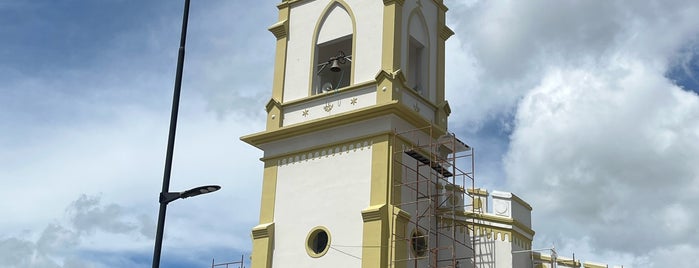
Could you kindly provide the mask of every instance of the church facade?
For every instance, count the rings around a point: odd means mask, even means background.
[[[289,267],[531,267],[545,264],[546,255],[512,253],[530,251],[534,232],[531,228],[530,206],[513,194],[477,189],[474,176],[474,150],[448,131],[448,119],[451,109],[444,95],[445,41],[455,33],[445,24],[447,8],[441,0],[283,0],[277,7],[279,11],[278,21],[269,28],[276,38],[274,73],[271,96],[265,107],[267,114],[266,130],[240,138],[263,151],[264,173],[259,224],[252,231],[253,245],[252,268]],[[493,200],[494,214],[486,211],[489,198]]]

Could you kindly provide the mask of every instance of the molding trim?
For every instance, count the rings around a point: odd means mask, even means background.
[[[415,126],[434,126],[434,130],[433,134],[436,138],[445,134],[446,130],[432,123],[408,107],[397,101],[392,101],[387,103],[360,109],[350,112],[326,117],[284,127],[279,128],[278,130],[266,131],[241,137],[242,141],[257,147],[267,143],[285,139],[290,137],[314,132],[331,128],[338,126],[391,114],[395,115]]]
[[[379,205],[371,206],[361,211],[362,217],[364,222],[367,222],[378,221],[382,219],[382,216],[386,214],[386,209],[387,205],[383,204],[384,205]]]
[[[363,141],[359,140],[357,141],[348,142],[332,145],[326,146],[314,150],[310,150],[278,158],[276,158],[277,165],[282,166],[294,164],[300,162],[307,161],[319,158],[331,157],[340,154],[347,153],[351,153],[352,151],[363,150],[371,148],[372,144],[372,140],[365,140]]]
[[[281,110],[282,106],[280,102],[277,100],[273,98],[268,101],[268,102],[265,106],[265,111],[269,113],[273,108],[277,108]]]
[[[448,26],[444,25],[440,30],[439,32],[439,36],[441,39],[445,41],[455,34]]]
[[[251,258],[251,267],[258,268],[271,268],[272,266],[273,255],[274,233],[274,222],[269,223],[261,224],[253,228],[252,232],[253,240],[253,248]]]
[[[266,238],[272,237],[274,233],[274,224],[273,222],[271,223],[259,224],[252,229],[252,235],[253,239],[257,239]]]
[[[284,20],[276,23],[269,27],[268,30],[273,33],[273,34],[278,40],[287,37],[289,26],[288,20]]]

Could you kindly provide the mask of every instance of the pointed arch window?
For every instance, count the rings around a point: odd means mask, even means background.
[[[407,77],[409,86],[413,88],[417,92],[422,94],[427,88],[426,84],[427,76],[427,68],[426,63],[427,63],[425,50],[426,50],[424,45],[411,36],[409,37],[408,52],[408,72],[409,72]]]
[[[409,20],[409,24],[407,40],[407,64],[406,77],[408,84],[408,86],[423,96],[429,96],[429,59],[428,55],[429,51],[429,35],[424,17],[419,10],[416,10],[411,13]]]
[[[314,50],[315,52],[312,71],[313,80],[311,92],[312,95],[325,93],[346,87],[352,84],[354,31],[354,21],[347,7],[340,1],[333,1],[327,8],[320,20],[318,24],[316,39]]]

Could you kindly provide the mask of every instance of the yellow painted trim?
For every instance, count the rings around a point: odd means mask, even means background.
[[[374,206],[377,205],[390,204],[391,200],[392,181],[391,177],[393,164],[392,161],[393,157],[391,151],[391,140],[389,135],[385,134],[374,138],[373,140],[371,166],[371,190],[370,205]]]
[[[489,194],[487,190],[486,189],[478,188],[472,189],[474,188],[470,188],[466,191],[470,194],[482,196],[488,196]]]
[[[309,256],[313,258],[319,258],[325,255],[329,250],[330,249],[332,240],[330,231],[324,226],[318,226],[311,229],[308,234],[305,241],[306,241],[305,246],[306,244],[306,251]],[[319,253],[315,253],[311,247],[311,238],[321,232],[322,231],[324,231],[327,235],[328,239],[327,244],[323,251]]]
[[[525,232],[533,237],[535,235],[535,231],[523,224],[511,218],[487,214],[466,212],[461,212],[457,211],[456,215],[463,216],[476,220],[476,224],[479,224],[477,220],[483,220],[487,222],[490,222],[510,225],[515,226],[519,228]]]
[[[283,93],[285,81],[285,77],[287,58],[289,23],[289,19],[290,11],[288,6],[283,7],[279,7],[278,22],[272,25],[268,30],[274,34],[276,38],[275,61],[272,88],[272,100],[269,102],[274,102],[279,103],[283,101]],[[268,105],[266,130],[272,130],[277,129],[282,126],[281,109],[277,104],[277,109],[270,109],[269,104]]]
[[[589,262],[585,262],[584,264],[583,262],[583,267],[586,268],[605,268],[609,267],[608,265],[593,263]]]
[[[447,26],[446,25],[442,25],[440,28],[439,33],[439,38],[444,41],[448,40],[449,38],[455,34],[454,31]]]
[[[272,266],[273,255],[274,233],[274,223],[265,223],[257,226],[253,228],[252,232],[253,242],[253,246],[251,258],[251,268],[271,268]]]
[[[274,223],[263,223],[265,224],[260,224],[256,226],[252,229],[252,238],[255,239],[268,238],[273,236],[274,227]]]
[[[265,161],[264,164],[262,191],[260,213],[260,223],[264,223],[273,222],[274,218],[275,202],[277,179],[278,166],[275,161]]]
[[[331,0],[321,13],[321,15],[317,21],[314,30],[314,34],[312,42],[311,51],[312,57],[309,75],[310,76],[309,85],[308,96],[313,96],[313,89],[315,82],[315,71],[317,58],[316,49],[318,45],[317,42],[320,31],[331,10],[337,5],[341,6],[348,14],[352,21],[353,32],[352,35],[352,58],[350,82],[349,85],[353,85],[355,81],[355,68],[356,64],[354,64],[356,52],[356,21],[354,13],[347,3],[343,0]]]
[[[391,73],[400,68],[402,46],[401,41],[402,43],[402,11],[404,0],[384,0],[383,26],[382,49],[382,70]]]
[[[609,266],[605,265],[584,266],[588,263],[583,264],[578,260],[573,261],[573,259],[559,256],[556,260],[556,263],[560,265],[564,265],[568,267],[580,267],[583,265],[582,267],[601,268],[605,268]],[[532,257],[534,261],[539,261],[539,262],[551,264],[552,260],[551,255],[545,254],[538,252],[533,252]]]
[[[392,234],[394,238],[393,241],[393,250],[388,253],[392,255],[389,258],[392,264],[391,268],[407,268],[407,262],[398,262],[397,260],[407,260],[409,255],[408,251],[409,243],[406,238],[407,232],[407,227],[411,218],[411,215],[403,210],[397,207],[393,207],[395,217],[394,218],[393,232]]]
[[[269,101],[265,107],[265,109],[267,112],[267,121],[266,130],[270,131],[278,129],[283,125],[282,108],[281,104],[274,98]]]
[[[355,151],[358,150],[365,150],[372,146],[371,141],[372,143],[373,138],[383,135],[384,133],[379,134],[365,135],[353,138],[326,144],[310,147],[300,150],[286,152],[282,154],[265,157],[260,160],[266,161],[273,161],[280,165],[285,165],[297,162],[310,160],[315,158],[328,157],[335,154],[334,149],[336,148],[340,148],[339,153],[347,153],[351,150]],[[287,160],[292,157],[294,160],[290,162]],[[322,151],[326,151],[326,155],[322,155]],[[299,160],[295,161],[298,156]],[[345,150],[341,150],[344,146]]]
[[[283,93],[287,58],[288,32],[290,11],[288,7],[279,9],[278,22],[268,29],[274,34],[277,39],[276,43],[275,62],[274,68],[273,91],[272,98],[278,101],[283,101]]]
[[[446,46],[445,42],[449,36],[453,35],[453,31],[446,26],[446,13],[447,9],[442,3],[436,2],[441,7],[437,15],[437,28],[438,32],[437,45],[436,85],[437,89],[435,102],[439,104],[440,108],[437,113],[436,123],[443,128],[448,129],[448,116],[450,115],[451,111],[447,101],[445,99],[445,60],[446,54],[445,52]]]
[[[286,20],[280,21],[278,22],[269,27],[268,30],[273,33],[273,34],[277,39],[281,39],[287,37],[289,26],[288,20],[284,19]]]
[[[364,268],[389,267],[389,262],[394,264],[390,267],[399,268],[403,268],[406,264],[396,263],[395,260],[403,260],[407,258],[407,249],[408,245],[405,240],[407,229],[407,225],[411,217],[410,214],[392,205],[383,204],[381,205],[375,205],[362,210],[362,217],[364,222],[363,229],[362,266]]]
[[[312,120],[290,126],[283,127],[275,131],[267,131],[253,134],[241,137],[240,139],[251,145],[258,147],[266,143],[286,139],[294,136],[306,134],[339,126],[387,115],[395,115],[411,124],[415,126],[430,126],[431,123],[411,109],[396,101],[388,103],[354,110],[354,111]],[[440,128],[435,126],[433,133],[434,138],[440,137],[446,133],[446,130]]]
[[[442,124],[442,121],[446,123],[446,116],[440,116],[442,110],[433,102],[426,97],[416,92],[409,87],[400,69],[392,73],[389,73],[383,70],[376,75],[377,87],[377,103],[380,104],[398,101],[407,107],[408,104],[402,102],[402,92],[406,92],[421,103],[427,106],[431,109],[435,116],[435,118],[426,118],[430,123],[435,125],[446,132],[446,124]],[[421,117],[423,116],[413,109],[408,107],[412,111]]]
[[[386,267],[388,256],[389,237],[388,232],[389,227],[388,220],[388,205],[380,205],[370,206],[362,211],[362,217],[364,222],[363,227],[362,268]]]

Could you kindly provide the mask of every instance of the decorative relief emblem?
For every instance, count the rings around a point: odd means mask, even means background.
[[[350,102],[352,105],[356,105],[358,100],[355,96],[354,98],[351,99]]]
[[[309,115],[309,111],[310,110],[306,109],[302,112],[302,116],[307,117]]]
[[[420,109],[417,103],[416,102],[413,106],[413,110],[419,113],[420,111]]]
[[[327,103],[324,107],[323,109],[327,112],[330,112],[333,108],[334,105],[330,103]]]
[[[360,150],[370,149],[373,144],[369,141],[360,142],[352,143],[345,144],[335,145],[331,147],[304,153],[283,158],[284,159],[277,160],[278,165],[289,165],[301,162],[310,161],[321,158],[331,157]]]

